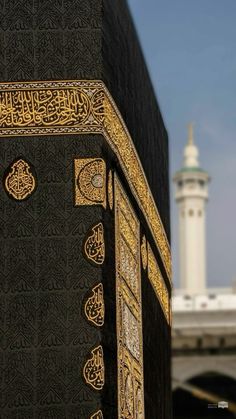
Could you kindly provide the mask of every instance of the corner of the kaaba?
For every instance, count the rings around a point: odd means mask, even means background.
[[[0,310],[0,419],[171,419],[170,347],[171,343],[171,261],[170,246],[168,137],[129,10],[125,0],[37,0],[9,1],[1,3],[0,41],[1,45],[0,76]]]

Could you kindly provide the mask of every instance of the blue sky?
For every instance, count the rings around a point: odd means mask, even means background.
[[[199,147],[201,166],[208,171],[213,181],[209,184],[210,198],[207,209],[207,276],[209,286],[228,286],[236,279],[236,121],[236,0],[128,0],[142,45],[152,80],[170,139],[171,175],[181,166],[183,148],[186,141],[188,122],[193,121],[195,126],[195,141]],[[172,237],[174,268],[174,280],[178,285],[177,236],[177,217],[176,206],[172,198]]]

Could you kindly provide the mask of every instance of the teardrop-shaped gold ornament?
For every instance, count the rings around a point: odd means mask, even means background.
[[[96,390],[102,390],[103,387],[105,382],[105,371],[103,355],[103,349],[101,345],[98,346],[91,351],[91,357],[89,358],[84,366],[83,373],[86,383]]]
[[[24,159],[19,159],[11,165],[9,174],[5,177],[5,187],[8,194],[18,201],[23,200],[33,193],[34,189],[35,191],[36,183],[35,178],[31,172],[30,166]]]

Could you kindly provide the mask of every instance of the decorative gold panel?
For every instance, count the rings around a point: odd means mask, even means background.
[[[74,159],[75,177],[75,206],[84,205],[95,205],[99,204],[106,208],[106,165],[104,160],[99,158],[88,159]]]
[[[89,418],[91,419],[103,419],[103,415],[101,410],[100,410],[94,414]]]
[[[23,200],[33,193],[35,189],[36,184],[35,179],[30,170],[30,166],[27,162],[22,159],[20,159],[13,163],[10,169],[10,173],[6,176],[5,181],[5,187],[7,192],[16,200]]]
[[[165,316],[169,325],[171,322],[171,308],[169,294],[160,270],[159,268],[155,257],[149,243],[148,244],[148,276],[154,290],[159,300]]]
[[[92,289],[92,295],[90,296],[86,302],[85,307],[85,313],[87,320],[95,325],[100,327],[104,325],[105,310],[104,299],[103,291],[103,287],[102,283],[100,283]]]
[[[110,146],[116,154],[132,191],[144,215],[152,233],[169,278],[171,278],[171,260],[169,244],[155,203],[131,137],[113,100],[102,81],[49,81],[45,82],[13,83],[0,83],[0,136],[53,135],[63,134],[102,133]]]
[[[83,370],[83,374],[87,384],[88,384],[93,388],[96,390],[102,390],[103,387],[105,382],[105,371],[103,355],[103,350],[101,345],[98,346],[91,351],[91,358],[89,358],[85,365]]]
[[[113,176],[112,171],[109,172],[108,181],[108,198],[109,206],[112,211],[113,207]]]
[[[140,227],[139,222],[116,175],[115,177],[115,226],[116,232],[115,236],[116,260],[116,288],[117,322],[118,384],[118,419],[144,419],[144,397],[143,356],[142,321],[141,280],[140,263]]]
[[[92,227],[91,231],[88,236],[87,240],[85,241],[84,250],[87,257],[90,260],[96,264],[99,265],[103,264],[103,263],[105,259],[105,251],[104,232],[103,225],[104,224],[100,223]]]

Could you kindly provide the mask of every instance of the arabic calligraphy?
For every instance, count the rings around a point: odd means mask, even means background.
[[[20,90],[4,91],[0,92],[0,126],[4,128],[13,127],[32,127],[62,126],[66,125],[71,126],[84,123],[88,116],[90,108],[90,101],[88,97],[82,90],[70,88],[71,89],[51,89],[29,90]]]
[[[103,287],[102,283],[100,283],[92,289],[92,296],[88,298],[88,299],[85,305],[85,314],[88,320],[89,321],[96,325],[100,327],[104,325],[105,309],[103,293]]]
[[[18,159],[10,168],[10,173],[6,176],[5,181],[5,186],[7,193],[17,200],[23,200],[33,193],[35,189],[36,184],[34,176],[30,172],[30,166],[27,162],[22,159]]]
[[[75,205],[92,205],[101,204],[106,209],[106,165],[104,160],[100,158],[94,159],[74,159],[75,175]]]
[[[105,382],[105,371],[103,355],[103,350],[101,345],[98,346],[91,351],[91,357],[86,363],[83,370],[83,374],[87,384],[88,384],[96,390],[102,390],[103,387]]]
[[[104,232],[103,225],[104,224],[100,223],[92,227],[92,231],[89,235],[85,243],[84,247],[87,258],[96,264],[100,265],[104,263],[105,257],[105,251]]]
[[[92,415],[90,419],[103,419],[103,414],[101,410],[99,410],[99,411]]]
[[[109,92],[102,81],[96,80],[85,81],[81,80],[67,81],[26,82],[6,83],[0,83],[0,133],[1,137],[10,136],[45,135],[97,133],[101,133],[116,154],[131,189],[142,211],[151,230],[165,267],[169,280],[171,280],[171,259],[170,248],[161,219],[131,138],[122,118]]]
[[[104,122],[104,105],[105,93],[103,88],[101,89],[99,89],[93,94],[91,102],[92,102],[92,112],[96,120],[99,120],[101,124],[102,123]]]
[[[10,136],[43,135],[97,133],[102,134],[117,156],[133,194],[137,201],[150,228],[164,264],[169,279],[171,279],[171,261],[170,248],[161,219],[131,138],[122,118],[113,100],[103,82],[94,80],[86,81],[78,80],[76,81],[63,81],[0,83],[0,133],[1,137]]]

